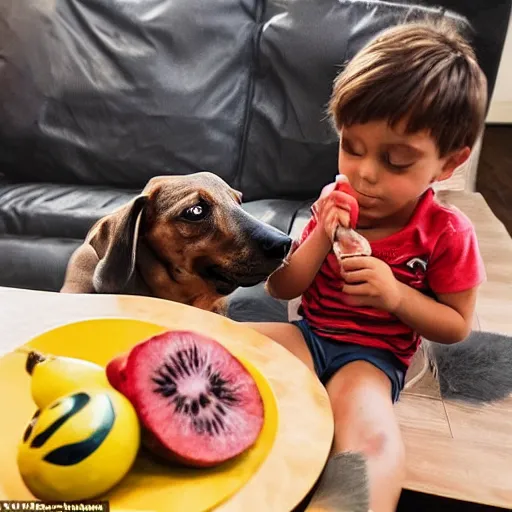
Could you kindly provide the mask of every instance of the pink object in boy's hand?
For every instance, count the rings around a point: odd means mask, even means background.
[[[354,196],[354,190],[350,184],[348,178],[344,175],[338,174],[336,177],[335,190],[343,192],[348,195],[348,202],[350,206],[350,228],[355,229],[357,225],[357,221],[359,213],[359,206]]]
[[[333,250],[340,263],[342,259],[353,256],[371,256],[371,247],[368,241],[354,230],[356,226],[359,212],[359,206],[353,194],[353,190],[346,176],[339,174],[336,178],[336,185],[335,189],[344,192],[351,198],[350,205],[350,227],[347,228],[340,225],[336,228],[334,235]]]
[[[339,226],[356,228],[359,207],[353,194],[353,190],[347,182],[342,182],[337,179],[336,181],[324,186],[317,201],[311,207],[313,214],[320,222],[325,223],[326,220],[325,215],[331,216],[331,221],[335,221],[333,225],[323,225],[330,239],[333,240],[334,230]],[[333,216],[332,207],[335,206],[338,213]]]

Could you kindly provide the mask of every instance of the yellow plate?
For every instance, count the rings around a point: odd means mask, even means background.
[[[273,446],[278,426],[278,414],[277,403],[270,385],[261,373],[249,362],[240,358],[257,383],[264,402],[265,412],[265,423],[256,444],[236,459],[220,467],[202,470],[177,468],[158,461],[141,451],[134,466],[122,482],[102,498],[109,501],[111,510],[128,510],[196,512],[211,510],[229,498],[247,483],[263,462]],[[88,320],[64,325],[46,332],[27,343],[24,348],[34,348],[46,353],[79,358],[92,361],[103,366],[113,357],[149,337],[167,329],[161,326],[136,320],[108,318]],[[17,444],[35,410],[35,405],[30,396],[30,378],[24,369],[26,353],[12,352],[0,359],[0,406],[2,420],[0,424],[0,499],[25,500],[34,499],[21,480],[16,463]]]

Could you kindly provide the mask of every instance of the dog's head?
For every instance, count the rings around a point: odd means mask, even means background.
[[[228,295],[240,286],[252,286],[266,279],[282,262],[290,248],[291,240],[287,235],[250,215],[241,207],[242,195],[216,175],[208,172],[202,172],[184,176],[165,176],[152,178],[139,196],[109,217],[108,228],[100,224],[96,230],[97,236],[109,236],[109,243],[94,275],[95,290],[110,293],[120,293],[126,286],[136,267],[142,274],[160,270],[159,286],[165,286],[166,279],[175,284],[180,283],[184,286],[197,286],[198,282],[206,283],[212,291],[221,296]]]

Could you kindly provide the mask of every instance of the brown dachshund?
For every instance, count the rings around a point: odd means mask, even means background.
[[[291,240],[287,235],[250,215],[241,206],[241,194],[216,175],[207,171],[184,176],[164,176],[152,178],[141,193],[127,204],[96,222],[88,233],[84,242],[70,257],[61,293],[95,293],[145,295],[166,299],[221,313],[225,313],[226,297],[238,287],[255,285],[263,281],[282,263],[290,248]]]

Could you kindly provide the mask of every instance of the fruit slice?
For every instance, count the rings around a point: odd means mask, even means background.
[[[75,358],[45,354],[32,349],[26,359],[25,369],[31,377],[31,395],[37,407],[42,409],[58,398],[85,386],[109,386],[104,370],[101,366],[89,361]]]
[[[200,334],[189,331],[167,331],[135,346],[129,354],[124,372],[125,381],[122,388],[135,407],[145,431],[143,436],[145,446],[157,454],[193,467],[211,467],[236,457],[255,443],[262,429],[264,420],[264,406],[258,387],[249,372],[227,349],[217,342]]]

